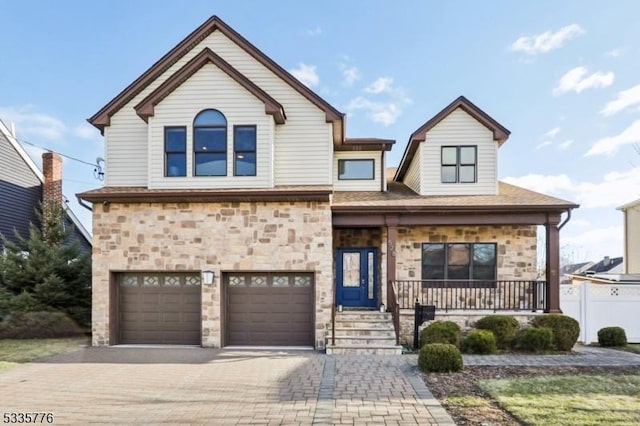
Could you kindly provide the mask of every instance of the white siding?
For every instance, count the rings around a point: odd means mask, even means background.
[[[221,33],[215,31],[191,50],[113,116],[109,133],[110,137],[107,143],[107,159],[112,163],[108,166],[111,175],[106,184],[131,185],[147,184],[147,170],[141,170],[141,163],[146,163],[147,139],[146,124],[136,114],[133,107],[197,54],[201,52],[204,47],[208,47],[283,105],[287,118],[286,124],[277,126],[274,131],[275,140],[274,181],[276,185],[295,184],[332,184],[332,133],[331,124],[325,122],[325,113],[318,108]],[[160,176],[155,174],[162,168],[150,170],[154,184]],[[261,113],[255,120],[260,120],[264,115],[264,107]],[[192,181],[184,181],[185,185],[191,186]],[[168,115],[164,121],[172,120]]]
[[[404,184],[410,188],[417,193],[420,194],[421,188],[421,170],[422,158],[421,156],[422,144],[419,144],[412,161],[404,177]]]
[[[421,195],[496,195],[498,190],[497,179],[497,154],[498,144],[493,139],[493,133],[459,107],[426,133],[426,140],[422,143],[421,158],[422,164]],[[448,145],[477,145],[477,183],[465,183],[445,184],[441,182],[441,147]]]
[[[381,152],[369,151],[336,151],[334,154],[334,164],[333,162],[334,177],[333,184],[336,191],[381,191]],[[338,180],[338,160],[342,160],[344,159],[370,159],[374,160],[374,180]]]
[[[640,274],[640,205],[638,206],[630,207],[625,211],[626,219],[625,223],[626,227],[625,232],[625,237],[626,251],[624,260],[625,262],[625,272],[631,274]]]
[[[105,150],[105,186],[147,186],[147,180],[147,126],[145,122],[135,115],[117,113],[111,119],[111,126],[105,128],[104,134]]]
[[[149,119],[149,135],[150,156],[149,173],[149,188],[248,188],[271,187],[273,181],[271,156],[272,152],[271,138],[274,121],[272,116],[265,114],[264,104],[234,80],[213,64],[207,64],[155,107],[155,115]],[[223,112],[227,120],[227,176],[206,177],[202,176],[193,176],[193,119],[202,109],[213,108]],[[234,177],[233,138],[233,125],[256,125],[257,135],[257,153],[256,176]],[[164,159],[163,142],[165,126],[187,126],[187,177],[164,177]]]

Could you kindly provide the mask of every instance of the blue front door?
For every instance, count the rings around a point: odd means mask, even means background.
[[[376,308],[378,303],[377,299],[378,283],[377,249],[373,248],[337,248],[336,271],[336,302],[346,307]]]

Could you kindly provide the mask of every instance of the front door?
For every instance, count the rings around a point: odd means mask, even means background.
[[[377,308],[377,289],[378,285],[377,260],[377,249],[373,248],[337,248],[336,279],[336,298],[337,304],[347,307],[352,307]]]

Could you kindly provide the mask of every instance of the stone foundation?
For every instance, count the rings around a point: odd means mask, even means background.
[[[223,272],[240,271],[302,271],[315,273],[315,344],[317,349],[324,349],[326,325],[330,323],[331,307],[333,300],[333,273],[331,211],[328,202],[240,202],[231,203],[121,203],[95,204],[93,216],[93,300],[92,319],[93,346],[115,344],[118,338],[110,333],[110,324],[116,312],[110,291],[113,272],[136,271],[193,271],[212,270],[217,278],[212,286],[202,286],[202,347],[220,347],[225,342],[221,332],[221,277]]]

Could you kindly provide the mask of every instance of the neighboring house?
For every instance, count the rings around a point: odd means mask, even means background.
[[[22,238],[29,238],[30,222],[39,225],[39,220],[36,211],[44,200],[57,200],[65,210],[65,224],[75,228],[72,238],[77,241],[82,249],[91,252],[91,236],[63,200],[62,189],[62,158],[56,153],[44,153],[43,158],[43,172],[38,168],[5,124],[0,119],[0,234],[4,235],[9,241],[17,243],[16,230]],[[0,239],[0,250],[3,243]]]
[[[88,120],[105,135],[106,186],[78,195],[93,203],[93,344],[146,343],[175,343],[219,347],[235,345],[288,345],[324,348],[335,307],[390,310],[397,322],[397,307],[411,306],[416,295],[437,304],[438,310],[459,308],[520,309],[559,312],[559,232],[562,215],[578,205],[497,181],[498,149],[509,137],[509,131],[462,96],[412,133],[398,170],[386,181],[386,156],[395,141],[377,138],[345,138],[345,116],[216,17],[210,18]],[[536,282],[536,226],[546,226],[547,283]],[[428,298],[431,290],[441,293],[438,300]]]
[[[627,274],[606,272],[604,273],[597,273],[586,275],[575,275],[569,274],[568,276],[571,284],[578,284],[586,282],[590,282],[596,284],[640,284],[640,274]]]
[[[640,274],[640,199],[617,208],[623,212],[624,217],[623,221],[624,225],[624,258],[626,259],[624,267],[624,273],[629,274]]]

